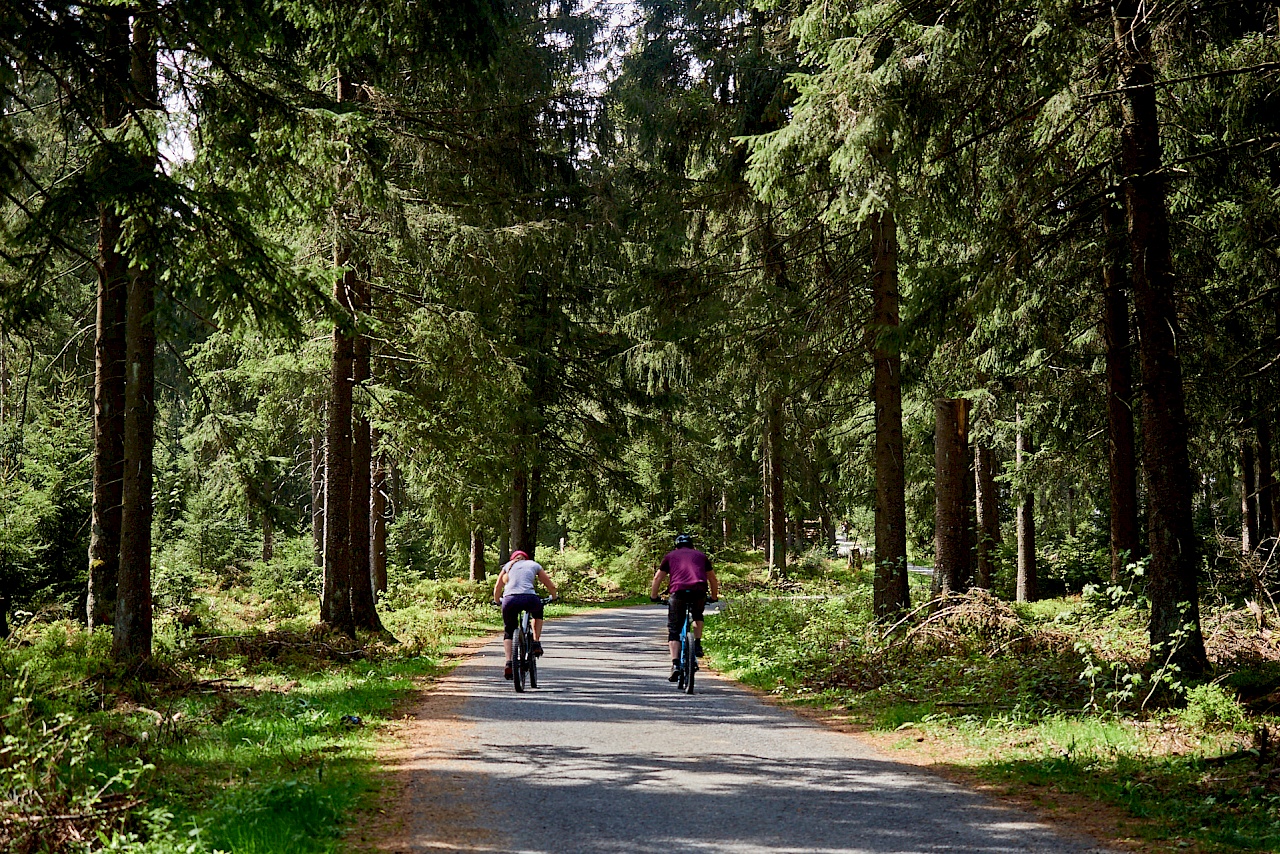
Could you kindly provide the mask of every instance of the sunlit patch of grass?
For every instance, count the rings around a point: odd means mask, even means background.
[[[770,598],[766,590],[748,593],[709,621],[708,650],[713,664],[748,683],[797,703],[817,705],[881,732],[906,731],[894,749],[912,749],[927,735],[930,755],[1016,789],[1071,792],[1112,806],[1137,819],[1132,833],[1170,845],[1185,843],[1207,851],[1280,851],[1280,775],[1276,767],[1277,718],[1249,714],[1230,686],[1259,684],[1256,694],[1273,686],[1265,662],[1211,685],[1187,688],[1185,708],[1169,710],[1150,697],[1149,674],[1144,674],[1145,614],[1129,604],[1107,611],[1076,597],[1015,607],[979,598],[961,605],[954,619],[926,622],[927,610],[890,636],[871,621],[865,588],[837,596]],[[1257,727],[1270,734],[1259,742]],[[1101,661],[1099,675],[1088,674]]]

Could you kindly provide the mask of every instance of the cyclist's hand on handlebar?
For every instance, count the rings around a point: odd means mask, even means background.
[[[719,598],[717,597],[712,597],[707,599],[707,603],[709,604],[713,604],[719,602]]]
[[[653,603],[659,603],[662,601],[661,597],[657,596],[651,596],[649,600]]]

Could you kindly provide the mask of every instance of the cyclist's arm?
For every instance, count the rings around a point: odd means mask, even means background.
[[[719,598],[719,586],[718,579],[714,570],[709,568],[707,571],[707,578],[709,586],[709,597],[714,600]]]
[[[659,568],[655,573],[651,585],[651,590],[650,599],[658,599],[662,587],[666,580],[669,574],[667,570],[663,568]]]
[[[501,592],[505,585],[506,581],[506,572],[502,570],[499,574],[494,586],[493,597],[494,601],[499,601],[501,598]]]
[[[537,578],[544,586],[552,597],[557,596],[557,590],[556,586],[545,569],[540,569],[537,574]]]

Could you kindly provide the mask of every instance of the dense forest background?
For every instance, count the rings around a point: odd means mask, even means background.
[[[1139,580],[1151,601],[1150,643],[1194,670],[1206,664],[1198,613],[1206,589],[1265,608],[1280,510],[1273,445],[1280,330],[1280,11],[1273,3],[901,2],[396,2],[5,2],[0,7],[0,631],[50,609],[112,629],[118,659],[149,657],[155,617],[180,619],[201,586],[256,585],[320,596],[317,619],[340,631],[379,630],[379,593],[417,578],[481,577],[517,547],[539,554],[571,547],[646,568],[676,530],[693,530],[703,545],[763,548],[777,585],[804,551],[829,548],[844,525],[874,561],[876,614],[908,608],[907,563],[933,566],[935,594],[981,586],[1020,600]]]

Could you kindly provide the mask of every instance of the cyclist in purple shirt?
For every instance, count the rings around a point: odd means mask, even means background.
[[[706,602],[718,599],[718,581],[708,556],[693,547],[690,535],[683,533],[675,538],[675,549],[665,556],[654,576],[651,586],[651,600],[657,601],[664,581],[669,581],[668,641],[673,666],[669,681],[677,682],[680,674],[680,635],[687,612],[692,614],[696,656],[702,656],[701,640],[703,629],[703,615]]]

